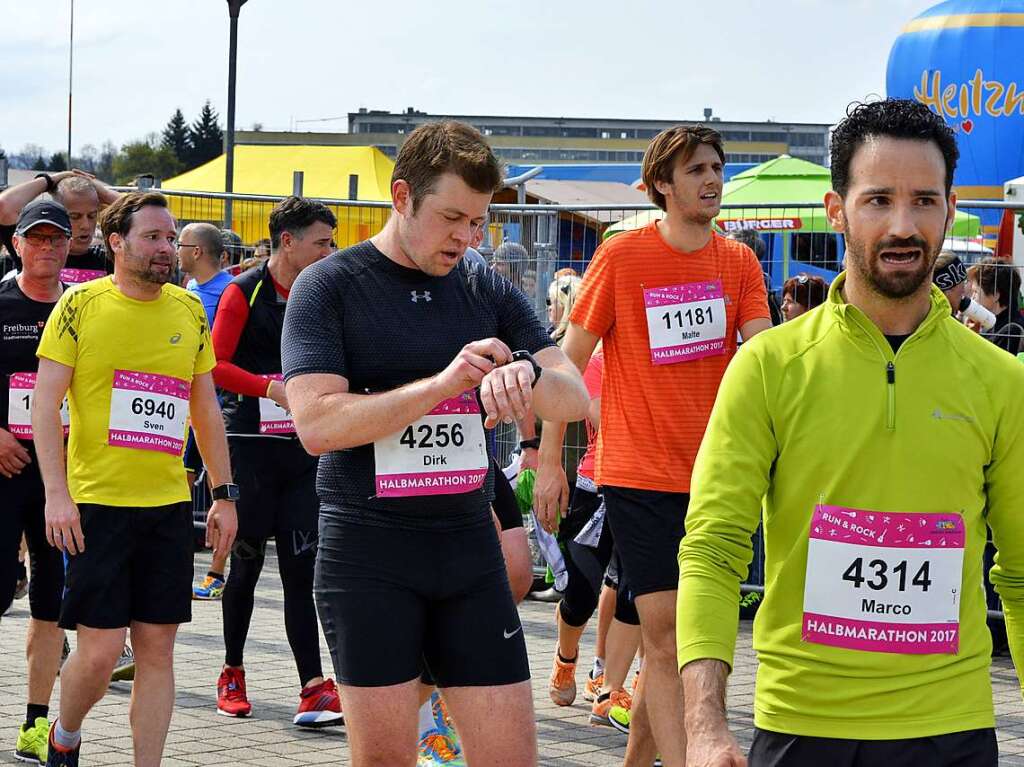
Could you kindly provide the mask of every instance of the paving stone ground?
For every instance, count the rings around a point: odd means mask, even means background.
[[[284,633],[280,585],[274,558],[270,555],[258,591],[252,629],[247,647],[248,688],[255,715],[243,721],[215,715],[215,684],[223,654],[219,604],[195,603],[193,622],[181,630],[176,650],[177,698],[163,763],[167,767],[202,765],[251,765],[255,767],[280,767],[304,765],[349,765],[344,728],[305,732],[289,724],[297,702],[298,683]],[[526,602],[521,611],[533,672],[541,765],[620,765],[624,749],[624,738],[612,730],[587,726],[588,706],[580,698],[573,707],[559,708],[550,703],[545,687],[554,643],[553,604]],[[24,714],[24,639],[28,614],[27,600],[20,600],[0,622],[0,764],[18,764],[13,757],[16,729]],[[85,723],[82,765],[131,765],[131,743],[127,721],[131,683],[115,683]],[[1024,767],[1024,701],[1009,657],[993,659],[992,680],[997,710],[1001,765]],[[743,745],[749,745],[753,730],[752,709],[755,661],[751,648],[751,623],[742,622],[735,670],[730,681],[729,717],[734,731]],[[580,654],[584,660],[593,657],[593,634],[588,632]],[[196,558],[196,575],[205,573],[210,554],[201,552]],[[331,668],[325,648],[324,668]],[[59,681],[53,704],[59,699]]]

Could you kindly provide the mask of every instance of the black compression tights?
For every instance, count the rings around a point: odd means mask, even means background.
[[[313,582],[317,535],[311,532],[285,531],[275,535],[279,569],[283,586],[285,630],[296,664],[300,682],[303,686],[312,678],[322,676],[319,640],[319,628],[313,598]],[[265,540],[238,539],[233,547],[230,569],[222,599],[225,663],[230,666],[243,666],[244,648],[254,607],[254,593],[265,559]]]

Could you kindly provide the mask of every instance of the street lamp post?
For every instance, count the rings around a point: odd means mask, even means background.
[[[248,0],[227,0],[229,9],[230,25],[228,92],[227,123],[224,145],[226,161],[225,192],[228,196],[225,200],[224,209],[224,227],[231,230],[233,215],[233,206],[230,196],[233,192],[234,150],[237,41],[238,20],[241,7]]]

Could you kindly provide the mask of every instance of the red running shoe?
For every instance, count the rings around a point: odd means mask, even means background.
[[[293,720],[293,724],[304,727],[315,728],[343,725],[344,721],[340,698],[334,681],[328,678],[318,685],[305,688],[300,692],[300,703]]]
[[[245,671],[239,668],[225,667],[218,680],[217,713],[225,716],[240,717],[249,717],[252,707],[246,696],[245,678]]]

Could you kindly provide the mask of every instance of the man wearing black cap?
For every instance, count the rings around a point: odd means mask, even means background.
[[[59,277],[67,256],[72,229],[66,210],[58,202],[42,201],[28,204],[22,211],[13,234],[13,245],[23,265],[17,277],[0,283],[0,476],[0,492],[5,508],[0,517],[0,614],[6,610],[13,598],[18,547],[23,533],[28,543],[31,565],[30,618],[26,641],[27,675],[27,713],[19,731],[15,752],[17,759],[46,762],[49,703],[61,657],[64,633],[57,625],[64,582],[64,570],[61,552],[47,543],[44,517],[45,495],[35,455],[30,409],[38,363],[35,353],[46,320],[63,290]],[[68,422],[66,409],[61,413],[65,429]]]
[[[92,245],[99,210],[115,201],[120,195],[91,175],[77,169],[52,174],[40,173],[34,179],[9,188],[0,194],[0,242],[5,239],[22,209],[41,194],[48,193],[66,209],[72,230],[66,265],[61,275],[61,281],[67,284],[75,284],[104,276],[112,272],[113,266],[106,256],[102,246]]]

